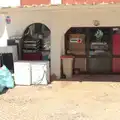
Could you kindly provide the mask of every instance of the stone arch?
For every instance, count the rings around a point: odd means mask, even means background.
[[[46,26],[50,31],[51,33],[51,28],[49,27],[50,26],[45,23],[41,22],[33,22],[35,23],[30,23],[28,24],[24,27],[22,35],[24,34],[25,30],[29,27],[34,24],[41,24]]]
[[[39,50],[42,54],[43,55],[43,53],[48,52],[49,56],[51,58],[51,56],[50,56],[51,54],[50,55],[51,47],[50,46],[51,46],[51,31],[50,28],[47,25],[44,24],[39,22],[36,22],[28,25],[27,27],[26,26],[22,34],[21,48],[23,48],[23,46],[24,44],[23,44],[26,37],[26,34],[28,36],[27,39],[28,39],[28,37],[32,37],[30,39],[32,38],[32,39],[35,38],[36,39],[36,37],[37,37],[37,39],[39,39],[39,35],[41,36],[42,35],[44,37],[40,38],[41,40],[40,41],[42,41],[40,42],[41,43],[41,42],[47,42],[45,43],[44,47],[41,48],[41,47],[38,48],[37,49],[39,49]],[[22,54],[21,55],[24,53],[21,50]],[[28,34],[30,35],[28,36]],[[46,46],[48,46],[46,47]],[[37,36],[36,36],[37,35]],[[35,36],[36,36],[36,37]],[[41,46],[41,45],[40,46]],[[24,50],[23,50],[24,51]]]

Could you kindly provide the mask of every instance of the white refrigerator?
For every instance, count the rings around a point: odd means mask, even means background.
[[[50,81],[50,72],[49,65],[49,61],[42,61],[40,62],[31,62],[32,77],[32,84],[35,85],[39,85],[39,84],[43,85],[47,85]]]
[[[15,84],[18,85],[32,85],[30,84],[37,85],[47,85],[50,81],[50,74],[49,61],[17,61],[19,62],[15,62],[14,65],[14,72]]]
[[[31,85],[32,81],[31,76],[31,71],[30,62],[26,61],[16,61],[18,62],[14,62],[14,74],[15,84],[18,85]]]

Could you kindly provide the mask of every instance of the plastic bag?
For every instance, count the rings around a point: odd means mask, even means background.
[[[12,74],[11,73],[5,65],[3,65],[0,69],[0,94],[4,89],[5,88],[14,88],[14,81],[12,77]]]
[[[0,93],[2,93],[4,91],[5,87],[0,85]]]

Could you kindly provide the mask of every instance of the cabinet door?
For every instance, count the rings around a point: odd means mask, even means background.
[[[112,66],[112,71],[116,73],[120,73],[120,34],[114,34],[113,37],[113,54],[114,56]]]
[[[109,73],[111,70],[111,58],[107,57],[109,58],[105,57],[107,58],[89,58],[89,72],[92,73]]]
[[[80,69],[80,72],[85,72],[86,70],[86,58],[75,58],[74,63],[74,68]]]
[[[31,75],[30,68],[30,64],[24,63],[16,63],[14,64],[15,78],[15,84],[20,85],[30,85],[31,83]]]
[[[45,64],[33,64],[31,65],[32,69],[32,84],[44,84],[44,85],[48,84],[47,73],[47,65]]]
[[[113,55],[120,55],[120,34],[114,34],[113,37]]]

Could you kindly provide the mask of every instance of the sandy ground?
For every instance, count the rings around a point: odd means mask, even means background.
[[[4,94],[0,96],[0,120],[120,120],[120,83],[114,82],[54,82],[50,85],[45,87],[43,86],[28,86],[30,87],[24,86],[25,87],[20,86],[8,91]]]

